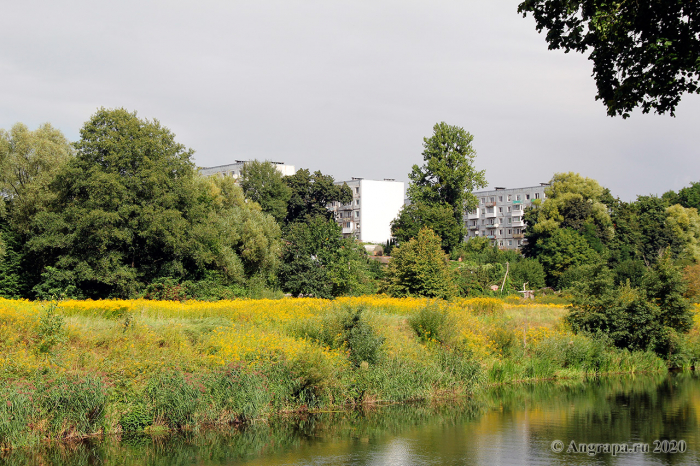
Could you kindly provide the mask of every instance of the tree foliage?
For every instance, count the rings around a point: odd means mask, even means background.
[[[424,150],[422,154],[425,164],[421,167],[415,164],[409,174],[410,182],[407,193],[412,202],[416,204],[421,203],[429,205],[446,205],[451,206],[455,220],[462,227],[464,211],[473,210],[477,205],[477,198],[471,193],[476,189],[486,186],[484,171],[477,171],[474,166],[476,153],[472,146],[473,136],[462,128],[441,122],[436,124],[433,128],[433,135],[429,138],[424,138],[423,146]]]
[[[315,217],[320,217],[328,219],[332,218],[332,212],[326,207],[333,202],[339,202],[347,205],[352,199],[352,191],[345,183],[341,186],[335,185],[333,177],[329,175],[323,175],[319,170],[311,174],[308,169],[300,169],[294,175],[286,176],[284,180],[291,190],[291,196],[288,203],[285,221],[288,224],[301,221],[307,221]]]
[[[595,181],[575,173],[556,173],[546,191],[547,198],[543,201],[534,201],[534,206],[525,213],[524,219],[528,226],[525,233],[527,243],[522,249],[525,256],[536,258],[542,263],[547,275],[547,281],[550,286],[556,286],[561,275],[570,267],[596,263],[606,256],[606,245],[613,240],[615,231],[607,206],[601,201],[606,200],[606,190]]]
[[[287,214],[287,205],[292,193],[290,187],[285,183],[283,175],[278,171],[273,163],[254,160],[244,164],[241,170],[240,186],[243,190],[245,197],[259,204],[264,212],[273,216],[277,222],[281,224],[284,220]]]
[[[324,298],[331,298],[345,294],[360,294],[376,291],[370,276],[368,260],[364,251],[353,239],[342,238],[340,226],[334,221],[317,215],[306,222],[296,222],[290,225],[285,238],[287,243],[284,249],[283,263],[280,269],[279,276],[283,290],[295,296],[312,296]]]
[[[31,219],[38,211],[43,210],[52,198],[52,192],[47,188],[50,182],[63,165],[73,158],[74,150],[62,133],[47,123],[32,132],[27,126],[17,122],[9,132],[0,129],[0,190],[3,199],[7,204],[8,220],[16,231],[27,234]]]
[[[609,1],[599,0],[524,0],[517,9],[524,16],[532,13],[538,31],[547,30],[546,38],[550,49],[572,50],[583,53],[590,51],[589,59],[593,62],[593,74],[598,92],[596,98],[606,105],[608,116],[620,115],[626,118],[633,109],[640,107],[645,114],[652,110],[660,114],[667,113],[673,114],[682,94],[699,92],[700,69],[697,64],[700,53],[700,4],[695,0],[650,0],[646,1],[626,0]]]
[[[388,294],[397,297],[418,296],[447,298],[455,295],[457,291],[453,280],[452,273],[449,269],[445,255],[441,248],[441,238],[428,228],[424,226],[419,232],[417,237],[401,245],[395,250],[385,275],[385,289]]]
[[[45,212],[39,212],[32,221],[33,234],[27,246],[42,276],[35,290],[38,295],[63,288],[85,297],[128,297],[136,295],[149,283],[161,277],[171,277],[177,280],[202,277],[208,270],[217,271],[230,283],[240,282],[253,275],[266,274],[276,265],[274,255],[279,253],[279,229],[272,218],[263,214],[257,204],[245,202],[242,191],[229,180],[200,179],[190,159],[193,152],[175,141],[174,135],[157,121],[143,120],[123,109],[109,110],[102,108],[81,129],[81,139],[76,144],[77,156],[61,169],[51,184],[55,196]]]
[[[575,299],[567,319],[574,330],[590,333],[602,333],[608,336],[616,346],[633,350],[650,350],[673,360],[678,333],[687,333],[693,324],[690,304],[684,296],[685,286],[680,270],[673,265],[668,255],[664,255],[655,265],[646,271],[643,285],[638,288],[631,286],[629,282],[615,286],[612,272],[600,263],[577,287]]]
[[[422,227],[427,227],[434,231],[442,240],[442,249],[447,252],[456,248],[462,241],[462,225],[455,220],[452,207],[446,204],[427,204],[421,202],[405,205],[400,211],[398,217],[391,222],[391,235],[401,244],[417,236]]]

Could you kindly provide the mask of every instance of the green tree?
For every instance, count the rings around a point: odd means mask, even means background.
[[[697,20],[698,8],[696,1],[676,1],[650,0],[642,2],[631,0],[606,1],[602,0],[524,0],[517,9],[524,16],[532,13],[538,31],[547,30],[546,38],[550,49],[572,50],[583,53],[591,51],[589,58],[593,63],[593,74],[598,92],[596,98],[604,103],[610,116],[621,115],[625,119],[634,108],[639,107],[647,114],[651,109],[660,114],[668,112],[673,116],[682,94],[699,92],[698,80],[700,76],[697,60],[700,53],[700,24]]]
[[[287,204],[291,196],[291,188],[285,183],[283,175],[278,171],[273,163],[254,160],[250,162],[245,163],[241,171],[240,185],[243,190],[245,197],[259,204],[264,212],[273,216],[278,223],[282,224],[287,214]]]
[[[463,217],[465,211],[473,210],[478,205],[478,199],[471,193],[476,189],[486,186],[485,173],[474,168],[476,153],[472,146],[473,136],[462,128],[441,122],[433,126],[433,135],[429,138],[424,138],[423,146],[424,150],[422,154],[425,164],[421,167],[414,165],[409,175],[410,181],[407,193],[412,202],[416,204],[421,203],[432,205],[446,205],[451,206],[455,220],[463,231]],[[461,231],[460,238],[465,236]]]
[[[444,204],[427,204],[420,202],[419,203],[406,205],[400,211],[398,217],[391,222],[391,234],[401,244],[417,236],[422,227],[427,227],[431,229],[442,238],[442,247],[444,251],[451,251],[462,243],[462,225],[455,220],[451,206]]]
[[[534,250],[534,256],[542,265],[547,275],[547,283],[551,286],[558,286],[558,281],[563,272],[572,267],[583,265],[595,264],[601,260],[599,255],[593,250],[583,236],[571,229],[565,228],[558,228],[544,238],[539,239]]]
[[[191,252],[196,268],[189,270],[189,275],[196,279],[206,271],[216,271],[223,275],[223,285],[235,284],[242,285],[252,279],[261,279],[267,284],[274,284],[282,253],[282,243],[280,227],[272,216],[262,211],[261,206],[255,202],[246,202],[242,188],[236,185],[235,180],[229,177],[197,177],[197,195],[200,202],[204,201],[206,215],[193,217]]]
[[[32,217],[39,211],[43,210],[51,201],[53,194],[48,187],[58,171],[73,157],[74,150],[61,132],[48,124],[44,124],[34,131],[29,130],[26,125],[17,122],[9,132],[0,129],[0,189],[7,204],[7,213],[13,229],[22,234],[27,234]]]
[[[632,287],[629,282],[615,287],[612,272],[601,264],[591,270],[588,275],[588,279],[581,280],[578,284],[571,310],[566,319],[575,331],[583,331],[589,333],[601,332],[609,336],[617,347],[633,350],[651,350],[671,360],[676,358],[678,334],[688,332],[692,326],[691,306],[684,296],[685,284],[679,269],[672,264],[670,257],[666,254],[661,257],[654,266],[647,270],[641,289]]]
[[[533,202],[533,207],[525,211],[524,220],[528,226],[525,233],[527,241],[522,250],[526,257],[537,258],[547,273],[547,283],[551,286],[557,286],[560,276],[570,267],[595,263],[608,255],[607,246],[614,238],[614,226],[609,214],[609,206],[602,201],[613,203],[610,194],[594,180],[575,173],[556,173],[546,191],[546,200]]]
[[[319,170],[311,174],[308,169],[300,169],[293,175],[283,177],[286,183],[291,189],[291,196],[288,203],[285,221],[288,224],[301,221],[307,221],[317,216],[328,219],[332,218],[332,212],[326,207],[333,202],[339,202],[344,205],[352,201],[352,191],[345,183],[341,186],[335,185],[333,177],[329,175],[323,175]]]
[[[678,198],[677,202],[670,203],[673,204],[678,203],[684,207],[689,208],[694,208],[700,210],[700,183],[696,182],[692,182],[691,186],[682,188],[678,193]]]
[[[123,109],[109,110],[102,108],[80,129],[81,139],[76,143],[77,155],[56,177],[51,188],[58,194],[50,211],[36,216],[34,224],[38,234],[30,240],[30,248],[41,256],[54,258],[52,266],[65,274],[65,280],[72,280],[92,297],[115,296],[127,297],[134,295],[144,281],[148,282],[158,276],[180,276],[184,274],[191,224],[187,217],[195,196],[194,167],[190,159],[193,152],[175,141],[172,133],[157,121],[146,121]]]
[[[45,212],[39,212],[34,218],[32,236],[26,245],[41,276],[34,288],[39,295],[62,289],[74,290],[76,295],[97,298],[134,296],[155,280],[167,277],[176,282],[189,279],[197,280],[212,272],[220,275],[224,283],[239,284],[252,277],[274,278],[281,248],[279,228],[272,217],[262,212],[256,203],[245,201],[242,190],[229,179],[203,178],[197,174],[191,161],[192,151],[175,141],[175,136],[157,121],[143,120],[123,109],[110,110],[102,108],[81,128],[81,139],[76,144],[77,154],[56,176],[50,187],[57,194]]]
[[[385,282],[384,286],[387,293],[395,297],[419,296],[443,298],[453,297],[457,292],[453,275],[448,266],[446,258],[441,246],[441,238],[428,228],[424,226],[416,237],[396,248],[385,274]]]
[[[346,294],[357,294],[376,291],[369,269],[369,264],[364,251],[354,240],[342,238],[340,226],[334,221],[316,215],[307,222],[296,222],[290,225],[285,239],[287,243],[284,249],[283,262],[280,268],[279,278],[283,290],[297,296],[304,295],[325,298],[331,298]]]
[[[694,263],[700,261],[700,217],[696,208],[686,208],[677,204],[666,208],[666,228],[672,233],[678,246],[678,250],[676,255],[678,259],[684,260],[688,263]]]

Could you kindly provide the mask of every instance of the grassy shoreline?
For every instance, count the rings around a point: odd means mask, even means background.
[[[414,400],[438,401],[446,397],[470,397],[487,386],[551,379],[574,379],[609,373],[665,372],[666,364],[654,354],[615,349],[602,340],[572,334],[562,323],[566,306],[485,298],[463,299],[448,302],[368,296],[331,301],[316,299],[246,300],[183,303],[139,300],[65,301],[58,303],[0,300],[0,397],[7,402],[0,404],[0,448],[34,445],[47,439],[62,440],[97,434],[147,430],[196,430],[204,426],[239,424],[281,413],[341,409],[381,402],[402,403]]]

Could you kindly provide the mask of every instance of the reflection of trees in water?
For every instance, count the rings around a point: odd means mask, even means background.
[[[177,435],[112,437],[78,443],[47,446],[29,451],[17,450],[0,453],[0,464],[87,465],[91,464],[140,465],[229,464],[264,457],[284,456],[285,461],[307,460],[314,451],[327,455],[349,455],[386,442],[391,438],[399,435],[407,439],[429,438],[427,445],[437,453],[454,450],[458,435],[485,435],[490,437],[502,435],[504,423],[527,425],[527,438],[550,442],[554,439],[591,443],[650,442],[656,439],[682,439],[694,444],[700,413],[700,384],[694,374],[677,374],[669,377],[662,375],[627,376],[585,381],[569,381],[498,387],[482,393],[478,402],[472,400],[433,406],[421,404],[386,406],[341,413],[325,413],[273,418],[268,423],[257,423],[243,429],[205,430]],[[686,455],[666,456],[669,464],[691,459]]]

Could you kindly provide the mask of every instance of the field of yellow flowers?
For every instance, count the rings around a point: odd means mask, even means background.
[[[8,401],[0,404],[0,447],[33,443],[43,438],[61,438],[107,432],[161,428],[181,429],[203,424],[238,423],[284,411],[328,408],[374,402],[396,402],[471,394],[488,384],[560,377],[579,377],[594,373],[651,370],[664,370],[663,362],[651,354],[637,354],[608,347],[602,342],[571,333],[563,323],[566,306],[487,298],[459,299],[448,302],[414,298],[398,299],[381,296],[345,297],[332,301],[308,298],[273,300],[237,300],[220,302],[128,300],[37,302],[0,299],[0,398]]]

